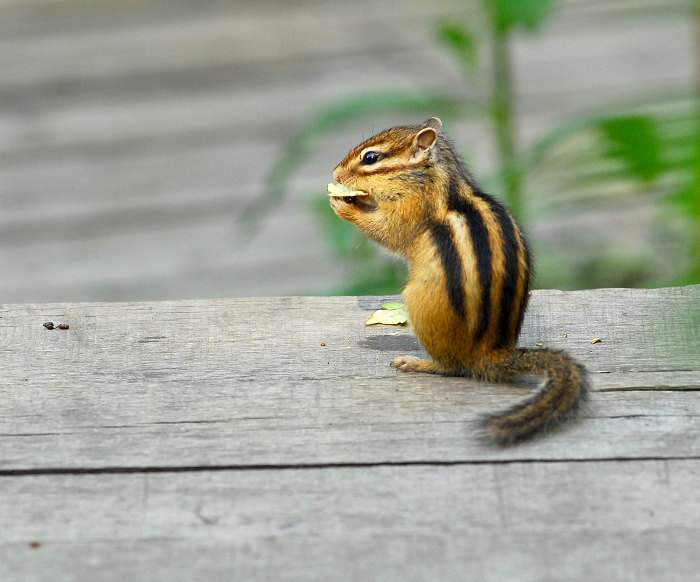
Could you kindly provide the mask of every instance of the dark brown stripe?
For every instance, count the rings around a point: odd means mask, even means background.
[[[520,242],[517,236],[514,222],[506,209],[494,199],[489,199],[491,208],[498,221],[501,231],[502,242],[504,257],[504,266],[505,274],[500,293],[499,315],[496,339],[496,347],[512,347],[516,340],[512,323],[513,309],[520,309],[518,293],[518,285],[520,274],[519,262]]]
[[[461,259],[454,241],[451,228],[448,225],[440,223],[434,223],[430,229],[432,237],[441,259],[446,278],[447,293],[452,307],[455,312],[460,318],[464,318],[466,297],[463,282],[463,271]]]
[[[492,253],[489,236],[483,217],[477,208],[460,194],[459,182],[451,180],[449,185],[448,200],[448,210],[454,211],[462,215],[466,221],[473,251],[476,258],[477,270],[481,287],[481,305],[479,322],[475,334],[475,341],[480,341],[487,331],[491,314],[491,290],[493,273],[492,258]]]

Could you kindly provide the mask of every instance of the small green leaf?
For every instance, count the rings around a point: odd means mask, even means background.
[[[664,172],[665,168],[663,157],[663,146],[657,122],[652,117],[639,115],[611,118],[603,121],[599,127],[605,141],[605,156],[622,162],[633,176],[645,183],[652,183]]]
[[[408,320],[404,305],[401,303],[389,303],[382,306],[382,309],[375,311],[370,318],[366,322],[367,326],[376,324],[391,325],[402,325],[406,324]],[[399,305],[400,307],[388,309],[385,308],[385,305]]]
[[[484,0],[488,7],[492,9],[495,15],[498,26],[500,30],[508,30],[517,26],[521,26],[529,30],[534,30],[540,26],[551,13],[556,3],[556,0]]]
[[[387,310],[393,310],[404,309],[404,304],[401,302],[387,302],[389,303],[382,304],[381,308]]]
[[[477,62],[477,41],[469,30],[458,24],[444,22],[439,25],[438,38],[444,42],[455,54],[467,71],[471,72],[475,69]]]

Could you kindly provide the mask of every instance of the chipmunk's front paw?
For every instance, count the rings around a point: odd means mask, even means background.
[[[411,356],[401,356],[392,361],[391,366],[397,369],[397,371],[408,372],[420,372],[435,373],[435,367],[432,361],[424,360]]]

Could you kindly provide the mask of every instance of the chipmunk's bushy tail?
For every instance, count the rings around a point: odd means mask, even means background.
[[[524,440],[542,432],[568,418],[588,399],[588,380],[585,368],[563,353],[544,349],[518,349],[511,352],[499,362],[500,374],[488,374],[493,379],[511,381],[517,376],[528,375],[546,376],[543,386],[529,398],[502,412],[489,415],[483,419],[483,426],[491,439],[502,445]]]

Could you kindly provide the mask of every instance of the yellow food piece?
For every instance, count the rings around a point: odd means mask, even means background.
[[[355,190],[350,190],[341,184],[329,183],[327,188],[329,196],[334,197],[366,196],[367,192]]]
[[[374,312],[370,318],[365,323],[367,326],[379,324],[386,325],[405,325],[408,320],[404,305],[401,303],[387,303],[389,304],[384,304],[380,310]]]

